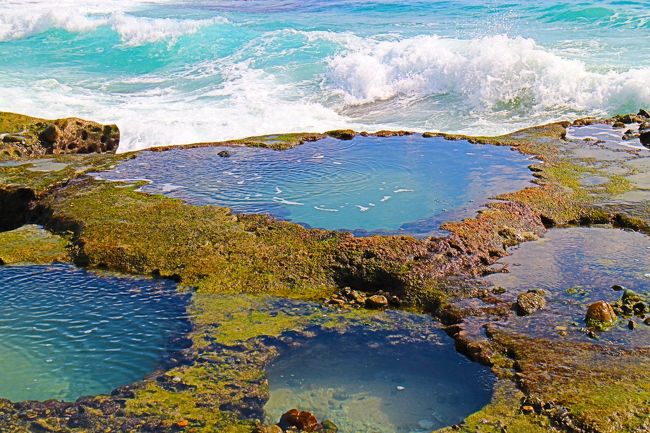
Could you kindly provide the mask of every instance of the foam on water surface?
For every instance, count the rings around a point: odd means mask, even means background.
[[[163,281],[99,275],[67,265],[58,264],[50,266],[12,266],[0,267],[0,345],[0,398],[7,398],[15,401],[57,399],[74,400],[81,396],[108,393],[115,388],[141,379],[163,365],[173,351],[181,349],[174,341],[190,328],[184,311],[188,296],[177,294],[173,283]]]
[[[96,174],[99,178],[112,180],[149,179],[143,190],[181,198],[191,203],[226,206],[243,213],[266,213],[316,228],[352,231],[361,235],[371,233],[400,233],[423,235],[439,232],[440,224],[448,220],[470,217],[491,198],[501,193],[519,190],[530,184],[529,158],[507,147],[475,145],[468,142],[410,136],[406,137],[358,137],[350,141],[342,141],[330,138],[305,144],[285,151],[240,147],[228,149],[232,156],[223,158],[218,155],[224,147],[180,149],[163,152],[145,152],[110,171]]]

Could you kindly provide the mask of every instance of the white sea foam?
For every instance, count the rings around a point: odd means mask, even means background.
[[[60,29],[76,33],[93,31],[102,26],[108,26],[118,33],[124,46],[138,46],[148,43],[166,41],[173,45],[180,36],[193,33],[206,26],[218,23],[227,23],[227,19],[220,17],[196,20],[191,19],[151,18],[131,15],[126,12],[139,8],[142,3],[135,1],[111,0],[103,2],[82,2],[70,0],[64,0],[56,3],[40,1],[9,1],[0,13],[0,41],[7,41],[21,39],[53,29]]]
[[[303,206],[304,204],[299,202],[287,200],[279,197],[273,197],[273,201],[277,203],[285,204],[286,205]]]
[[[642,105],[650,103],[650,68],[621,71],[593,71],[580,61],[563,58],[540,46],[531,39],[519,37],[495,36],[466,40],[443,38],[435,36],[418,36],[400,40],[384,40],[368,39],[362,47],[356,47],[334,57],[329,60],[328,86],[343,97],[348,105],[366,104],[402,96],[423,97],[451,94],[461,96],[471,109],[494,109],[507,104],[511,107],[517,105],[542,110],[551,107],[567,107],[573,110],[596,109],[608,110],[623,105]]]

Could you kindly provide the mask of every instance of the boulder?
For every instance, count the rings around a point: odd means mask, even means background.
[[[645,130],[640,133],[639,137],[642,145],[647,146],[645,147],[650,147],[650,130]]]
[[[617,317],[611,305],[604,301],[600,300],[590,305],[587,310],[585,320],[588,326],[590,327],[602,329],[606,328],[616,323]]]
[[[278,425],[281,429],[286,430],[294,427],[304,432],[313,432],[321,430],[322,426],[311,412],[305,411],[300,411],[297,409],[292,409],[283,414]]]
[[[226,150],[223,150],[217,153],[217,154],[219,157],[226,158],[230,157],[232,155],[231,152]]]
[[[638,116],[641,116],[650,119],[650,114],[647,110],[643,109],[642,109],[638,112]]]
[[[369,297],[368,297],[365,302],[366,306],[370,308],[384,308],[388,306],[389,302],[385,295],[373,295]]]
[[[523,316],[532,314],[539,310],[544,308],[546,304],[545,299],[540,291],[535,290],[531,290],[527,292],[518,295],[516,305],[517,313]]]
[[[40,133],[39,138],[43,145],[53,154],[90,153],[98,153],[115,152],[118,148],[120,137],[120,133],[117,125],[102,125],[94,122],[76,118],[58,119],[46,126],[44,130]]]

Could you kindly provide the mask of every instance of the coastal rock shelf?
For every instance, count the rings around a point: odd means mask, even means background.
[[[511,251],[512,255],[500,260],[498,266],[506,265],[509,272],[490,275],[486,278],[490,283],[507,289],[506,296],[514,296],[522,291],[533,289],[542,289],[547,303],[544,308],[527,317],[513,318],[506,326],[534,336],[559,337],[585,341],[590,340],[585,331],[585,313],[589,304],[602,300],[614,305],[620,300],[626,289],[632,290],[642,298],[650,296],[650,238],[642,234],[616,229],[592,227],[588,228],[572,228],[551,230],[540,240],[523,244]],[[615,327],[597,334],[597,341],[622,344],[629,347],[650,345],[650,326],[645,325],[643,311],[625,318],[620,317]],[[631,320],[635,329],[629,330]]]
[[[438,231],[443,222],[471,216],[491,198],[501,193],[516,191],[530,185],[529,158],[506,147],[475,145],[463,140],[451,141],[438,138],[408,137],[360,137],[347,141],[329,138],[307,143],[285,151],[239,147],[215,147],[171,150],[162,152],[142,152],[137,158],[124,162],[112,171],[98,174],[101,179],[118,180],[147,180],[144,191],[169,195],[196,204],[227,206],[240,213],[265,213],[315,228],[352,231],[360,235],[372,233],[426,235]]]
[[[0,267],[0,288],[3,300],[0,305],[0,369],[2,376],[0,383],[0,397],[16,401],[57,399],[74,400],[81,396],[108,393],[115,388],[141,379],[164,365],[174,351],[181,348],[175,341],[190,329],[186,319],[185,308],[187,297],[176,293],[174,284],[164,281],[99,275],[64,264],[48,266],[12,266]]]
[[[425,316],[400,312],[387,312],[375,318],[375,322],[387,321],[383,326],[352,326],[343,332],[323,329],[312,331],[310,338],[295,338],[281,348],[279,357],[273,360],[267,369],[271,397],[265,406],[267,421],[275,423],[288,408],[297,407],[314,413],[318,418],[332,420],[342,432],[371,433],[413,433],[426,432],[462,421],[464,417],[480,409],[490,400],[494,378],[488,369],[470,361],[455,351],[452,339],[431,319]]]

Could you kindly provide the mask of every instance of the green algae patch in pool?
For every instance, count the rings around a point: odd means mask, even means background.
[[[265,406],[267,423],[276,423],[283,413],[292,408],[310,411],[320,420],[328,419],[334,422],[342,432],[371,433],[413,433],[426,432],[459,422],[488,403],[492,394],[493,377],[487,368],[471,362],[455,351],[453,341],[429,317],[397,312],[388,312],[392,320],[381,326],[352,326],[343,332],[332,330],[315,330],[312,338],[287,340],[279,355],[267,368],[270,392],[270,398]]]
[[[529,158],[507,147],[472,144],[464,140],[450,141],[440,138],[406,137],[360,137],[347,141],[328,138],[304,144],[284,151],[245,147],[207,147],[188,149],[175,149],[163,152],[141,152],[137,158],[124,162],[112,171],[97,174],[98,178],[110,180],[149,180],[143,191],[166,194],[196,204],[227,206],[240,213],[264,213],[315,228],[351,231],[361,235],[372,233],[426,235],[438,231],[442,222],[471,216],[492,197],[502,193],[513,192],[530,185]],[[218,156],[224,149],[230,153],[229,157]]]
[[[16,401],[53,399],[74,400],[81,396],[108,393],[115,388],[138,380],[164,366],[174,352],[180,349],[181,336],[190,330],[185,308],[188,296],[176,293],[174,284],[169,281],[98,275],[69,265],[58,264],[50,266],[14,266],[0,267],[0,347],[0,397]]]
[[[509,272],[490,275],[485,279],[490,283],[507,289],[505,296],[514,300],[517,294],[532,289],[542,289],[545,293],[546,307],[529,316],[514,318],[503,325],[539,337],[555,337],[567,333],[563,338],[593,342],[584,331],[586,310],[589,304],[601,300],[614,304],[622,298],[624,292],[611,289],[616,284],[632,290],[645,299],[650,301],[650,237],[640,233],[617,229],[600,227],[552,229],[538,241],[525,243],[512,249],[511,255],[500,260],[498,266],[506,265]],[[618,325],[604,332],[598,333],[598,342],[615,343],[636,347],[650,345],[650,326],[644,324],[644,313],[619,318]],[[635,325],[635,330],[628,329],[630,319]]]

